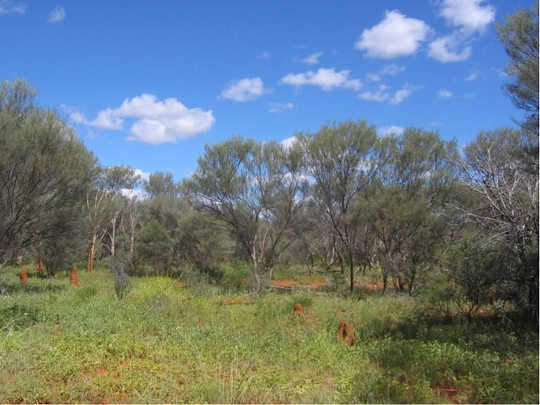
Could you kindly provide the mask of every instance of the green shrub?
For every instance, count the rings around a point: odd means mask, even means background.
[[[97,289],[94,287],[85,287],[78,289],[75,294],[75,295],[78,299],[82,301],[86,301],[97,294]]]
[[[223,271],[224,273],[219,284],[226,289],[237,290],[243,289],[247,287],[247,281],[250,277],[250,272],[247,263],[238,261],[223,267]]]

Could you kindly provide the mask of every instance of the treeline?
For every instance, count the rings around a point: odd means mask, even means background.
[[[460,151],[455,141],[444,141],[437,133],[409,127],[401,134],[378,136],[375,127],[363,122],[346,122],[323,126],[317,133],[298,133],[291,145],[235,138],[214,146],[207,146],[193,175],[177,184],[170,173],[154,173],[144,181],[128,166],[102,167],[57,112],[34,105],[34,92],[25,81],[3,82],[0,93],[0,265],[34,261],[43,263],[49,275],[68,267],[84,258],[89,272],[97,260],[121,260],[131,274],[198,274],[212,280],[221,277],[223,263],[239,260],[249,262],[255,289],[262,289],[277,265],[303,264],[310,270],[339,268],[347,277],[352,292],[356,273],[378,268],[385,287],[390,280],[402,290],[413,293],[432,283],[445,283],[467,299],[472,311],[487,302],[505,302],[534,319],[538,318],[538,91],[523,91],[538,85],[538,9],[517,14],[500,28],[501,38],[513,61],[509,69],[517,79],[508,89],[515,102],[529,113],[520,129],[503,128],[480,133],[474,141]],[[536,48],[536,73],[531,78],[532,61],[514,53],[524,35],[511,35],[523,29],[537,30],[529,39]]]

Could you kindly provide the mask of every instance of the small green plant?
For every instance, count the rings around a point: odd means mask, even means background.
[[[115,287],[115,291],[117,298],[122,299],[127,296],[131,288],[131,281],[129,275],[125,272],[124,267],[121,263],[117,263],[114,265]]]

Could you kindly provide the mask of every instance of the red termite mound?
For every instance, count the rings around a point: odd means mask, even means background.
[[[78,271],[76,267],[74,266],[71,271],[70,276],[69,275],[70,284],[76,287],[79,287],[78,276]]]
[[[339,340],[351,346],[354,345],[355,341],[355,334],[354,330],[351,325],[347,322],[346,321],[342,321],[339,326],[338,329],[337,335],[338,339]]]
[[[44,276],[44,267],[43,263],[40,258],[37,268],[37,272],[39,276]]]
[[[28,275],[27,271],[23,269],[20,273],[20,283],[24,285],[25,284],[27,284],[28,279]]]
[[[299,303],[296,303],[294,306],[293,314],[294,313],[296,315],[302,315],[304,314],[304,310],[303,306]]]

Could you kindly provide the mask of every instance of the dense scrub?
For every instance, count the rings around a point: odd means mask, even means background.
[[[52,279],[40,279],[31,273],[27,285],[20,285],[18,269],[9,267],[1,274],[9,296],[0,296],[0,402],[259,402],[305,402],[314,403],[371,402],[480,402],[488,403],[538,402],[538,334],[507,319],[493,324],[487,313],[481,318],[450,317],[434,310],[428,301],[391,291],[382,296],[376,291],[344,296],[308,288],[252,295],[214,285],[183,282],[164,277],[134,278],[131,293],[121,300],[115,297],[113,273],[105,268],[79,274],[80,289],[70,286],[67,272]],[[347,320],[355,328],[356,345],[349,347],[338,341],[336,334],[340,320]],[[293,314],[294,303],[302,303],[304,316]],[[316,280],[304,277],[303,284]],[[224,280],[233,269],[226,268]]]

